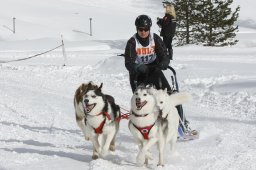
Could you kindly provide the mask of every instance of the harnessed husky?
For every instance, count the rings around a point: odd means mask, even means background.
[[[163,165],[164,157],[163,159],[164,153],[164,143],[163,132],[161,124],[161,119],[159,119],[159,110],[157,109],[155,100],[154,96],[148,93],[148,89],[142,86],[139,86],[134,93],[131,100],[131,111],[129,124],[129,128],[135,139],[138,145],[140,150],[137,156],[136,161],[139,166],[143,165],[144,163],[148,164],[148,159],[152,159],[152,155],[150,154],[149,150],[153,145],[158,144],[159,154],[159,161],[158,165]]]
[[[115,121],[120,115],[120,109],[118,105],[116,105],[113,96],[105,95],[101,92],[102,84],[99,87],[91,82],[87,84],[83,84],[77,89],[74,100],[74,103],[76,115],[76,120],[78,125],[84,134],[86,140],[92,141],[94,150],[93,149],[93,154],[92,159],[98,159],[99,155],[103,157],[107,155],[109,150],[115,151],[115,137],[118,131],[119,127],[119,122]],[[103,146],[100,145],[101,141],[100,143],[99,139],[101,135],[103,142]]]

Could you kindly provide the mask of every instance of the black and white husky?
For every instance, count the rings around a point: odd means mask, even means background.
[[[99,156],[103,157],[107,155],[109,150],[115,150],[115,138],[119,128],[119,122],[114,120],[120,116],[120,110],[119,106],[115,104],[113,96],[105,95],[101,92],[102,87],[102,83],[100,86],[94,85],[90,82],[83,86],[81,85],[77,90],[74,101],[75,108],[76,114],[76,120],[78,125],[84,133],[86,139],[92,141],[94,150],[93,149],[93,154],[92,158],[96,160]]]
[[[155,99],[153,95],[148,92],[148,89],[143,86],[139,86],[134,93],[131,99],[131,112],[129,124],[129,128],[131,132],[139,146],[140,151],[139,152],[136,159],[138,165],[140,166],[144,164],[144,163],[148,164],[148,159],[153,159],[149,151],[149,150],[153,145],[158,144],[159,154],[159,161],[158,165],[163,165],[164,140],[161,125],[161,119],[159,119],[159,111],[157,108]]]

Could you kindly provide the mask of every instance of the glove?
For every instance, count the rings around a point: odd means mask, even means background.
[[[159,65],[161,69],[162,70],[166,70],[168,68],[169,64],[169,62],[167,61],[161,61],[159,64]]]
[[[141,73],[144,74],[148,72],[148,66],[144,64],[136,64],[135,66],[135,70],[137,73]]]
[[[162,27],[162,23],[163,19],[158,17],[157,18],[157,25],[160,27]]]

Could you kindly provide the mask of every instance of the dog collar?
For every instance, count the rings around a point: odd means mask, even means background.
[[[148,114],[139,115],[133,112],[131,113],[136,117],[146,117]]]
[[[111,117],[109,113],[107,112],[100,112],[99,114],[95,115],[86,114],[86,115],[93,116],[98,116],[102,115],[107,117],[109,121],[110,119],[111,121]]]
[[[111,117],[109,113],[107,112],[101,112],[95,116],[103,115],[107,117],[109,121],[110,119],[111,121]]]

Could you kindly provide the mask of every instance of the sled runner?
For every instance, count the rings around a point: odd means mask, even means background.
[[[190,130],[192,129],[188,126],[189,122],[186,120],[185,115],[183,112],[183,108],[182,105],[179,105],[176,107],[180,116],[180,122],[178,130],[179,134],[179,141],[184,141],[197,139],[199,138],[199,134],[198,131],[194,130]],[[179,88],[176,75],[176,72],[173,67],[169,66],[168,65],[168,69],[172,72],[171,78],[171,82],[172,81],[170,85],[171,85],[172,91],[169,93],[172,93],[179,92]]]

